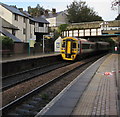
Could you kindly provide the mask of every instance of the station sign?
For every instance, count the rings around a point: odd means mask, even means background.
[[[49,39],[53,38],[53,35],[43,35],[44,40],[45,39]]]

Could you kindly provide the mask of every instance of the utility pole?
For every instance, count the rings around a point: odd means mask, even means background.
[[[43,35],[43,52],[43,54],[45,50],[44,49],[45,49],[45,45],[44,41],[45,37],[44,39],[45,35]]]

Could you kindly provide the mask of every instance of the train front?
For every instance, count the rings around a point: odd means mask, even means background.
[[[78,39],[71,37],[65,37],[67,38],[63,38],[62,41],[61,54],[63,59],[66,60],[75,60],[76,57],[78,52]]]

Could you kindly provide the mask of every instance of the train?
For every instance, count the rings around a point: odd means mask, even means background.
[[[82,38],[68,37],[66,37],[62,39],[60,52],[63,59],[66,60],[73,61],[77,59],[78,58],[92,55],[99,54],[104,52],[108,52],[109,50],[109,43],[107,42],[97,41],[99,42],[92,42]]]

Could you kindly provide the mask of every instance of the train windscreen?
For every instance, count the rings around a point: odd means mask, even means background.
[[[65,45],[65,41],[62,42],[62,46],[64,49]]]
[[[75,40],[72,44],[72,48],[76,48],[76,43]]]

